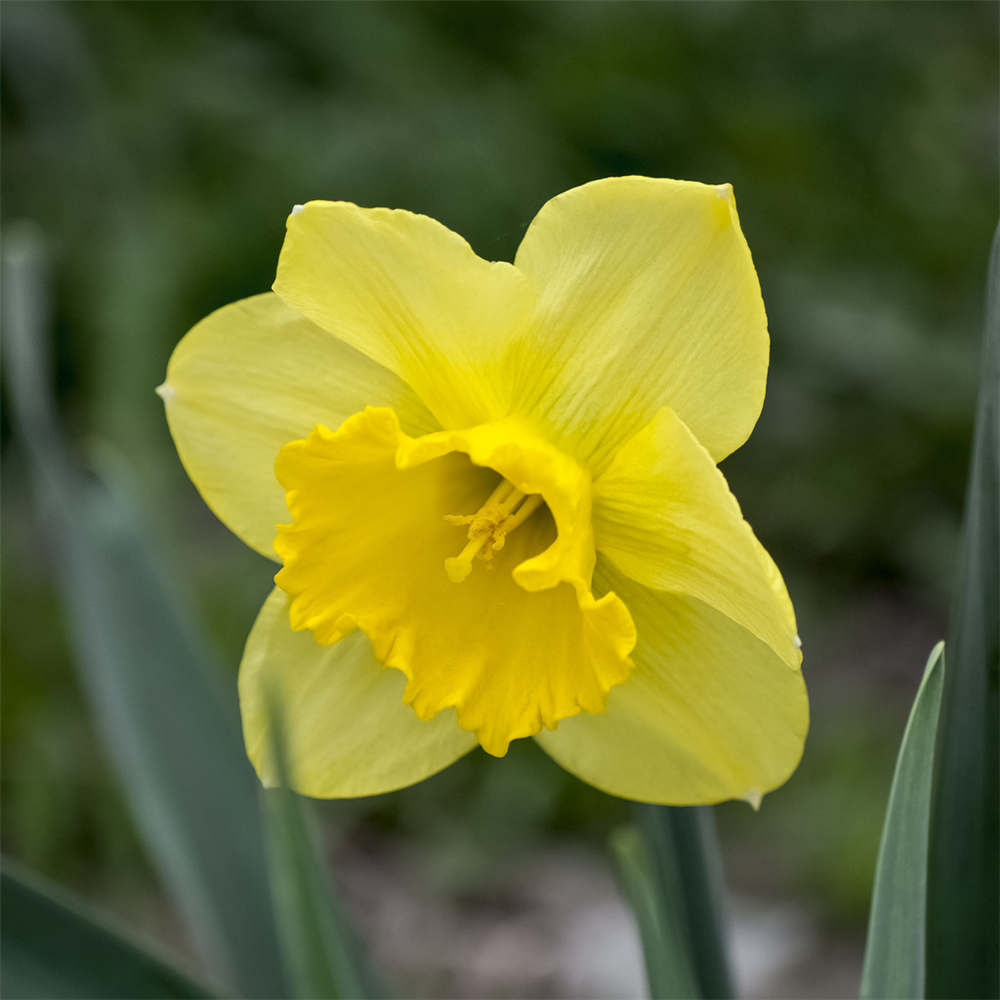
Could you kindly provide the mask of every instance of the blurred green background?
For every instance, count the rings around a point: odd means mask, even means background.
[[[424,211],[466,236],[483,257],[510,260],[527,223],[547,197],[598,176],[633,173],[733,183],[744,229],[759,271],[773,339],[768,398],[755,435],[723,468],[748,518],[785,573],[799,616],[814,722],[801,769],[758,813],[731,803],[718,811],[744,984],[751,994],[835,996],[856,989],[868,894],[894,755],[928,650],[944,631],[970,443],[986,259],[997,214],[997,5],[985,3],[773,4],[8,3],[3,4],[3,220],[36,219],[50,242],[55,375],[63,419],[77,447],[115,452],[129,475],[169,574],[231,675],[273,570],[215,522],[182,472],[154,392],[177,339],[212,308],[270,286],[289,206],[319,197]],[[477,753],[424,785],[388,796],[322,806],[330,856],[376,959],[419,994],[592,995],[556,962],[567,925],[614,964],[634,962],[604,857],[607,833],[627,817],[627,807],[576,782],[523,741],[501,764]],[[4,414],[3,849],[147,929],[186,947],[143,850],[76,679],[47,542]]]

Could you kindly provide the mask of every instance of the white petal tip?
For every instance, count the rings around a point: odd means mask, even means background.
[[[305,206],[301,204],[294,204],[289,215],[294,216],[303,211]]]
[[[176,394],[176,390],[166,382],[164,382],[156,387],[154,391],[160,396],[164,403],[168,403]]]
[[[802,641],[799,635],[796,634],[793,639],[793,641],[795,648],[801,650],[802,648]]]
[[[748,789],[745,793],[743,799],[753,808],[754,812],[759,811],[763,797],[761,792],[756,789]]]
[[[715,191],[717,198],[724,199],[729,199],[732,194],[732,186],[729,182],[724,184],[717,185]]]

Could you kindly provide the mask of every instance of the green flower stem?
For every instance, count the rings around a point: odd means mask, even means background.
[[[696,997],[725,999],[734,995],[728,958],[724,917],[724,885],[712,810],[707,807],[668,807],[641,805],[636,810],[637,826],[620,830],[611,841],[623,886],[639,925],[650,993],[653,998]]]

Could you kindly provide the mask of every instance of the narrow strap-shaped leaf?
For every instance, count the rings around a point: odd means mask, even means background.
[[[124,490],[110,487],[79,467],[62,439],[50,394],[44,352],[47,336],[40,239],[29,231],[15,230],[7,233],[4,249],[6,377],[17,439],[29,459],[41,523],[48,536],[68,614],[79,673],[107,750],[125,788],[136,823],[197,948],[217,979],[241,996],[283,996],[284,980],[273,918],[256,781],[242,746],[233,691],[223,696],[218,682],[223,674],[211,663],[159,570],[136,511]]]
[[[1000,995],[1000,827],[998,812],[1000,784],[1000,512],[1000,232],[998,228],[990,261],[986,325],[972,459],[968,484],[959,578],[947,636],[947,668],[944,679],[931,806],[929,855],[926,990],[929,997],[996,997]]]
[[[264,792],[264,806],[269,836],[269,853],[277,921],[293,995],[304,998],[358,998],[376,995],[370,970],[362,957],[359,943],[338,905],[321,859],[306,802],[293,792],[285,741],[282,707],[275,690],[268,693],[272,755],[277,767],[279,787]]]
[[[126,932],[63,889],[59,889],[4,859],[0,888],[2,962],[0,966],[0,990],[3,996],[23,1000],[69,998],[76,1000],[111,1000],[115,998],[206,998],[212,994]]]
[[[895,769],[884,824],[876,869],[860,994],[864,1000],[910,1000],[924,996],[924,963],[929,817],[934,751],[945,666],[942,642],[932,650],[903,735]]]

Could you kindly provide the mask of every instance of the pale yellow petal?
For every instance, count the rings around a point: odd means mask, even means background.
[[[605,714],[576,716],[561,722],[555,732],[542,732],[535,738],[558,763],[587,782],[611,794],[641,801],[678,805],[694,805],[741,798],[753,803],[788,779],[800,759],[808,726],[808,703],[801,672],[789,669],[770,648],[725,616],[693,598],[651,590],[633,582],[599,558],[595,584],[613,588],[626,603],[639,630],[632,675],[609,692]]]
[[[419,433],[435,429],[436,423],[410,389],[396,376],[290,309],[272,292],[228,304],[201,321],[181,340],[171,356],[165,383],[157,390],[164,399],[169,427],[185,469],[212,511],[247,544],[273,560],[276,524],[287,519],[284,492],[274,475],[274,463],[281,446],[308,433],[317,422],[334,427],[365,405],[393,405],[407,431]]]
[[[509,263],[490,263],[478,257],[464,239],[431,218],[399,210],[361,208],[351,203],[314,201],[289,217],[274,288],[283,299],[306,316],[405,379],[444,427],[461,427],[497,419],[509,413],[511,379],[503,363],[511,342],[522,336],[535,301],[529,282]]]
[[[293,786],[301,793],[323,799],[372,795],[414,784],[444,768],[475,746],[475,736],[458,728],[453,709],[441,712],[429,721],[420,720],[403,701],[405,679],[398,671],[383,668],[375,659],[365,634],[357,631],[333,645],[320,646],[309,632],[292,632],[289,623],[288,597],[276,588],[265,603],[249,636],[239,675],[240,701],[247,752],[265,786],[273,785],[277,779],[271,759],[266,686],[273,683],[283,704]]]
[[[589,522],[589,481],[561,465],[544,446],[510,426],[441,433],[413,441],[402,434],[391,409],[370,409],[345,422],[337,433],[321,427],[283,449],[276,464],[294,523],[283,527],[275,546],[285,563],[275,582],[292,596],[291,627],[310,631],[320,643],[335,642],[358,627],[369,636],[378,659],[407,675],[406,700],[422,719],[454,705],[460,726],[474,732],[485,749],[495,755],[505,754],[509,743],[579,711],[602,711],[607,690],[628,675],[635,632],[627,610],[612,592],[596,601],[588,588],[593,551]],[[486,536],[497,542],[459,574],[447,568],[467,545],[470,516],[487,509],[497,488],[516,484],[538,491],[552,504],[534,507],[531,516],[516,528]]]
[[[594,485],[594,529],[597,548],[633,579],[652,588],[692,595],[730,617],[770,645],[787,664],[797,668],[801,662],[794,612],[779,570],[747,524],[724,478],[708,454],[674,412],[666,408],[619,450],[609,467]]]
[[[563,193],[543,206],[526,233],[514,262],[534,283],[539,299],[534,338],[522,347],[518,365],[518,405],[556,443],[599,470],[621,443],[644,426],[663,405],[673,408],[717,461],[746,440],[762,407],[769,348],[766,319],[757,276],[739,223],[730,186],[626,176],[596,181]]]

